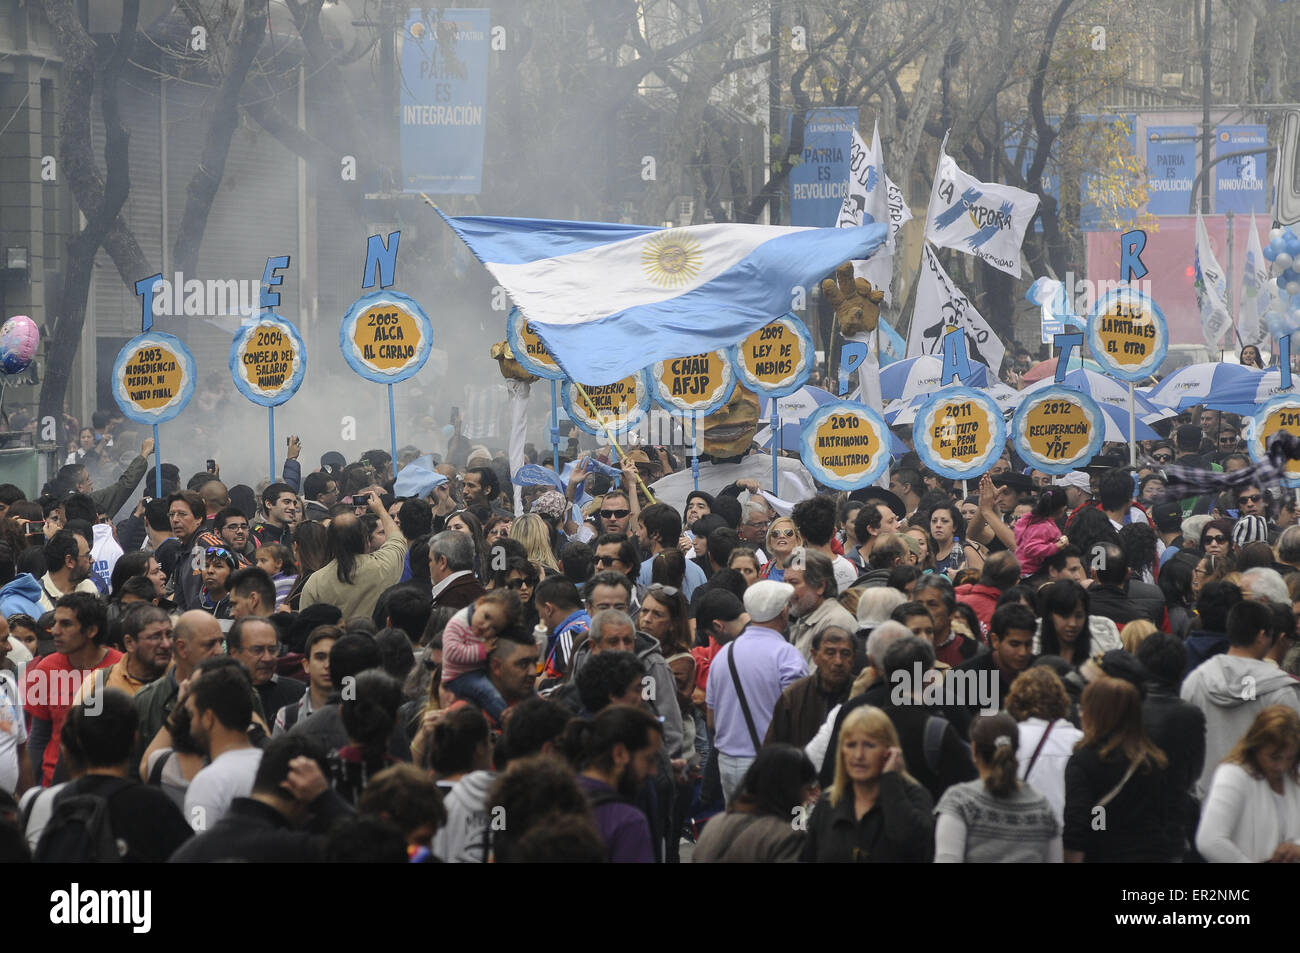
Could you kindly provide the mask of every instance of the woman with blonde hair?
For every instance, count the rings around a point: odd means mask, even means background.
[[[529,561],[542,570],[544,576],[559,574],[560,568],[550,545],[550,528],[544,519],[535,513],[529,513],[520,516],[513,521],[508,535],[522,544],[525,548]]]
[[[1196,837],[1197,850],[1210,863],[1300,862],[1300,769],[1296,766],[1300,750],[1300,715],[1287,706],[1273,705],[1260,711],[1249,729],[1215,771]]]
[[[907,773],[897,732],[885,711],[869,705],[856,708],[845,719],[840,731],[836,753],[834,781],[810,818],[802,859],[806,862],[853,862],[857,863],[930,862],[934,851],[933,802],[928,792]]]
[[[972,754],[980,778],[947,787],[936,809],[935,862],[974,863],[978,862],[1059,863],[1062,859],[1059,822],[1045,797],[1018,779],[1018,728],[1010,714],[978,715],[970,731]]]
[[[772,521],[766,536],[765,549],[770,558],[763,568],[762,572],[763,578],[783,582],[784,572],[788,566],[794,550],[804,545],[803,538],[796,527],[792,518],[783,516]]]
[[[1012,684],[1005,702],[1006,712],[1018,722],[1018,758],[1021,780],[1027,782],[1048,800],[1059,822],[1063,822],[1065,802],[1065,769],[1075,748],[1084,734],[1070,722],[1071,704],[1062,680],[1053,670],[1045,666],[1034,666],[1021,673]]]
[[[1103,675],[1087,686],[1081,699],[1081,717],[1084,734],[1065,770],[1066,791],[1063,841],[1065,862],[1169,862],[1179,859],[1184,851],[1179,793],[1167,774],[1167,755],[1149,739],[1143,727],[1142,702],[1137,686],[1127,680]]]
[[[1132,620],[1124,626],[1120,634],[1124,650],[1132,654],[1136,655],[1138,648],[1145,639],[1159,630],[1155,624],[1148,619],[1142,618]]]

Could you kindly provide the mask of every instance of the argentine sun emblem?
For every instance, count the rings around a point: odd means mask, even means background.
[[[681,230],[670,230],[656,234],[645,243],[642,253],[642,265],[648,280],[663,288],[681,288],[691,283],[699,275],[702,252],[699,241]]]

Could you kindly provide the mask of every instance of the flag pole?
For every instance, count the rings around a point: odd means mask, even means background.
[[[698,436],[698,423],[696,414],[692,412],[691,419],[692,427],[691,442],[691,468],[693,480],[693,490],[699,491],[699,474],[700,470]]]
[[[598,410],[581,384],[573,381],[575,387],[594,416],[621,460],[625,461],[627,457],[619,445],[617,440],[609,429],[604,417]],[[657,501],[640,475],[638,470],[637,484],[644,492],[652,504]]]
[[[773,436],[771,444],[772,464],[772,494],[779,497],[778,482],[778,461],[780,446],[780,418],[776,398],[772,398],[773,404],[772,424]]]

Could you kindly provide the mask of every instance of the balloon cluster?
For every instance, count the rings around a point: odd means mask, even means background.
[[[1279,292],[1273,300],[1273,306],[1264,316],[1270,334],[1278,338],[1300,330],[1300,237],[1290,226],[1272,229],[1269,234],[1270,240],[1263,252],[1264,257],[1272,264],[1272,270]]]
[[[20,373],[29,366],[39,343],[39,329],[29,316],[17,315],[6,321],[0,328],[0,371],[10,375]]]

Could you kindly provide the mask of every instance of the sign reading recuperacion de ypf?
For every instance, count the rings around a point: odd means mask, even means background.
[[[1100,451],[1104,436],[1105,420],[1098,404],[1086,394],[1061,385],[1053,385],[1037,391],[1024,400],[1011,421],[1011,438],[1016,451],[1026,463],[1048,474],[1061,475],[1084,465]]]

